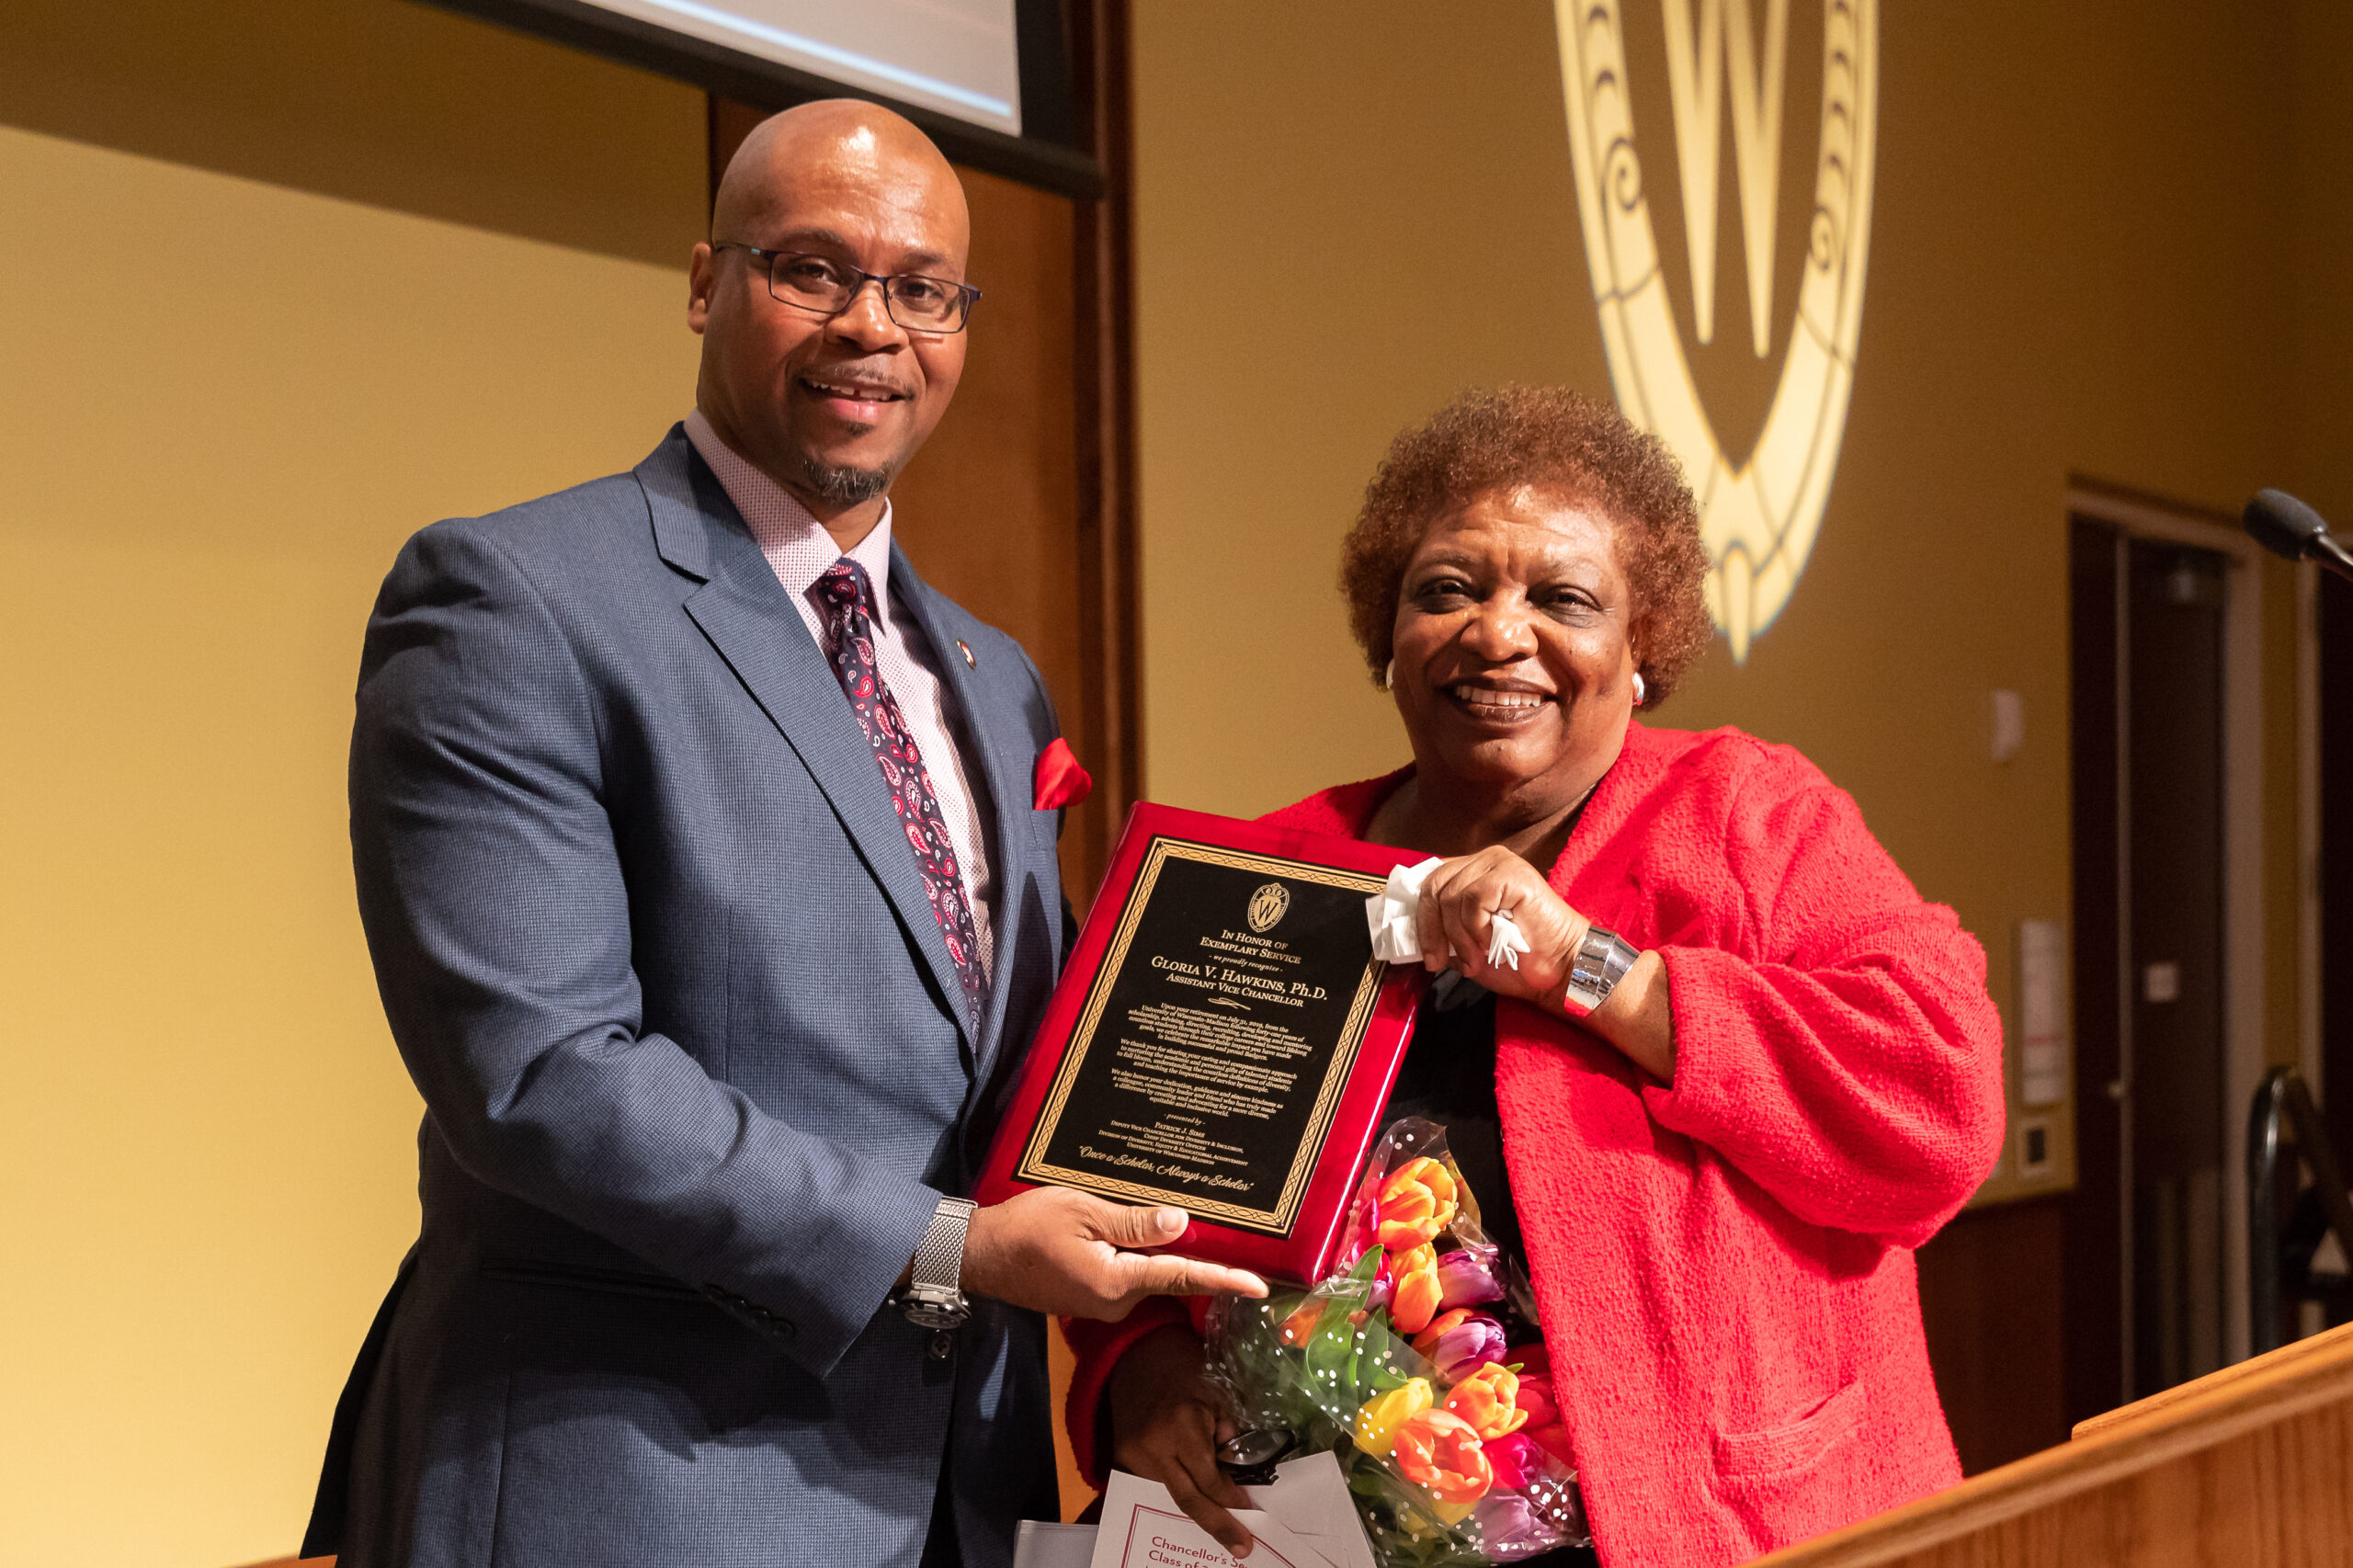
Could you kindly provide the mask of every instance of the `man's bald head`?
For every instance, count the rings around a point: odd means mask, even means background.
[[[953,212],[960,273],[969,238],[969,218],[962,188],[952,166],[925,133],[905,117],[881,106],[856,99],[826,99],[805,104],[770,117],[755,127],[731,159],[714,199],[712,239],[733,237],[774,210],[780,197],[789,197],[793,183],[817,173],[855,173],[900,197],[919,198],[943,213]]]
[[[801,105],[757,125],[729,162],[714,203],[711,239],[695,250],[688,324],[706,338],[697,403],[723,439],[808,505],[847,547],[879,521],[890,483],[943,415],[962,370],[963,333],[910,330],[892,319],[881,288],[864,285],[830,318],[770,286],[774,267],[850,269],[874,278],[915,276],[959,287],[965,282],[971,220],[955,171],[918,128],[890,109],[847,98]]]

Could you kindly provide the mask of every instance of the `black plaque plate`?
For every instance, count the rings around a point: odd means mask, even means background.
[[[1291,1228],[1373,1013],[1384,968],[1372,958],[1364,903],[1383,878],[1163,836],[1153,841],[1016,1176],[1025,1181],[1074,1186],[1131,1201],[1170,1201],[1231,1227],[1280,1235]]]

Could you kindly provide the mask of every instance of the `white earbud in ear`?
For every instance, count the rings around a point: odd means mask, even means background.
[[[1388,662],[1383,671],[1381,684],[1384,690],[1392,690],[1395,672],[1395,661],[1392,656]]]
[[[1637,707],[1643,706],[1646,700],[1646,685],[1641,673],[1637,670],[1632,676],[1632,692],[1633,705]]]

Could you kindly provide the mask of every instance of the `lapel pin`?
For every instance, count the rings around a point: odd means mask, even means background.
[[[969,645],[962,640],[958,640],[956,644],[968,668],[976,668],[976,661],[973,653]]]

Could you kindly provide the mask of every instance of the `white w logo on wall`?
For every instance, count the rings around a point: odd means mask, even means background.
[[[1669,296],[1644,182],[1620,0],[1555,0],[1571,145],[1586,250],[1616,397],[1628,416],[1665,439],[1684,463],[1696,491],[1711,560],[1708,603],[1737,661],[1788,603],[1817,534],[1836,466],[1852,385],[1867,259],[1875,135],[1877,0],[1824,0],[1821,119],[1811,216],[1783,361],[1753,449],[1735,466],[1704,401]],[[1717,237],[1723,113],[1729,108],[1750,345],[1758,362],[1771,352],[1790,0],[1764,0],[1761,23],[1749,0],[1661,0],[1694,338],[1705,347],[1718,331]]]

